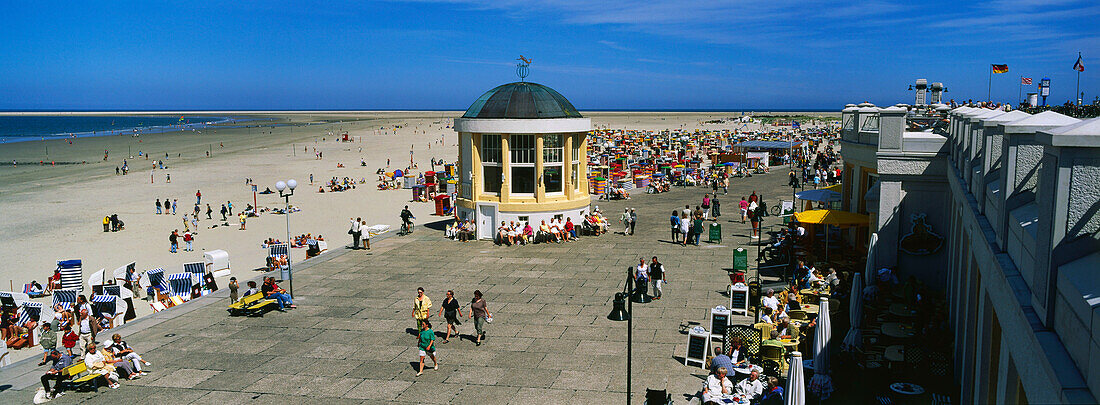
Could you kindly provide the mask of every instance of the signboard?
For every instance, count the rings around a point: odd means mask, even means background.
[[[257,193],[257,185],[253,184],[252,186],[251,184],[251,191],[255,193],[256,191]]]
[[[729,309],[732,313],[742,315],[748,315],[749,303],[749,293],[748,286],[742,283],[739,283],[730,285],[728,290],[730,298]]]
[[[709,311],[709,316],[710,334],[711,338],[723,339],[730,323],[731,311],[722,306],[719,306]]]
[[[710,335],[707,331],[700,327],[696,327],[689,331],[689,341],[685,352],[684,365],[689,366],[696,362],[700,368],[705,368],[706,356],[708,352],[710,340]]]
[[[733,258],[733,269],[736,270],[748,271],[748,265],[747,250],[743,248],[738,248],[734,251]]]
[[[721,224],[716,223],[712,223],[709,227],[709,241],[712,242],[717,242],[715,243],[721,242],[722,236],[722,229]]]

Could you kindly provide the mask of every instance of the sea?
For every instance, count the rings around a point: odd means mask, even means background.
[[[76,137],[102,136],[164,132],[183,129],[201,129],[214,124],[225,124],[251,120],[228,117],[202,116],[0,116],[0,143],[7,143],[34,140]]]

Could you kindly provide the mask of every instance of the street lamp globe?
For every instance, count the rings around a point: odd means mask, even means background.
[[[291,179],[286,182],[287,187],[292,191],[296,188],[297,184],[296,180],[292,179]]]
[[[287,185],[286,183],[282,181],[278,181],[275,185],[276,189],[281,192],[282,191],[286,189]]]

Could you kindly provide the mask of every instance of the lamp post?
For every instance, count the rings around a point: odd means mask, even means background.
[[[632,351],[632,307],[634,291],[632,268],[628,266],[626,283],[624,286],[624,291],[615,295],[612,312],[608,315],[608,319],[615,321],[627,321],[627,374],[626,384],[627,404],[631,405],[631,381],[632,373],[631,369]]]
[[[293,286],[291,266],[290,247],[289,217],[290,213],[289,208],[289,199],[294,193],[297,183],[293,178],[285,182],[283,181],[278,181],[275,185],[279,193],[279,195],[285,199],[285,210],[284,215],[286,216],[287,252],[287,267],[283,278],[288,280],[290,289],[290,295],[293,296]]]

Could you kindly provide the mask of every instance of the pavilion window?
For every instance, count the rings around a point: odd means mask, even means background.
[[[509,140],[511,179],[510,177],[511,192],[518,194],[534,194],[536,183],[535,172],[536,144],[534,135],[510,135]]]
[[[502,163],[502,146],[501,135],[484,134],[482,137],[481,147],[483,190],[486,193],[500,193],[502,186],[502,176],[503,172]]]

